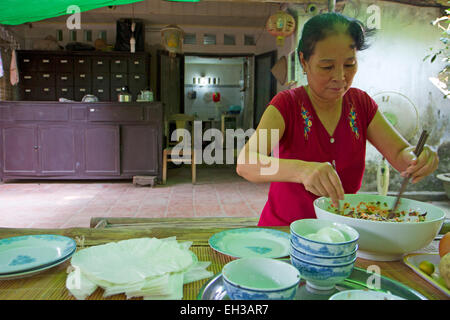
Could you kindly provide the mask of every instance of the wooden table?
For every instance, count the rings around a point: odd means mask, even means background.
[[[198,257],[200,261],[211,261],[211,265],[207,268],[215,274],[221,272],[222,267],[232,259],[228,256],[218,253],[209,247],[208,240],[213,234],[230,228],[247,227],[256,227],[257,218],[192,218],[148,219],[126,218],[92,218],[90,228],[48,229],[22,229],[0,228],[0,238],[36,234],[55,234],[62,235],[77,239],[78,250],[84,247],[103,244],[114,241],[143,237],[152,237],[161,238],[176,236],[178,240],[187,240],[194,241],[191,249]],[[67,300],[74,299],[65,287],[65,281],[67,276],[66,269],[71,263],[67,262],[32,277],[13,280],[0,280],[0,300],[16,299],[23,300]],[[446,295],[438,290],[415,273],[402,262],[376,262],[357,258],[356,266],[365,269],[371,265],[376,265],[380,267],[382,275],[398,281],[422,294],[429,299],[437,299],[444,300],[448,299]],[[184,285],[183,298],[189,300],[196,299],[198,292],[209,279],[205,279]],[[103,290],[99,288],[87,299],[92,300],[102,300]],[[121,300],[126,299],[125,294],[121,294],[106,298],[110,300]],[[282,231],[289,232],[289,227],[272,227]]]

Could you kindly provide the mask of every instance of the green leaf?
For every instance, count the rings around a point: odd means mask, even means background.
[[[430,62],[433,63],[435,60],[437,56],[437,54],[434,54],[433,57],[432,57]]]

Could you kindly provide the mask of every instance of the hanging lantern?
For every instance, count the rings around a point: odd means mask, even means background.
[[[167,51],[169,52],[169,56],[175,57],[177,53],[182,53],[182,45],[183,41],[184,33],[182,29],[175,25],[170,25],[165,27],[161,30],[162,44]]]
[[[277,42],[277,46],[284,46],[284,38],[293,34],[295,30],[296,23],[294,18],[289,14],[283,11],[279,11],[273,15],[268,18],[266,25],[266,29],[271,35],[276,36]]]

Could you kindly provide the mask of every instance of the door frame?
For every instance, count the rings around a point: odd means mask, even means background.
[[[271,66],[275,65],[277,58],[278,53],[277,50],[273,50],[262,54],[256,55],[255,56],[254,67],[254,71],[253,78],[255,79],[254,88],[254,104],[253,123],[255,128],[253,129],[256,129],[257,125],[256,99],[258,92],[256,82],[257,78],[256,77],[256,73],[258,66],[257,60],[259,56],[260,57],[263,58],[269,56],[271,57]],[[277,81],[276,79],[270,71],[271,82],[270,80],[270,93],[272,97],[275,96],[277,88]]]
[[[180,70],[179,74],[180,82],[180,112],[183,113],[185,108],[184,103],[184,89],[185,67],[185,63],[184,54],[178,54],[177,52],[176,57],[180,59]],[[159,49],[157,51],[157,73],[156,90],[156,94],[155,101],[161,101],[161,55],[169,56],[169,52],[165,50]]]

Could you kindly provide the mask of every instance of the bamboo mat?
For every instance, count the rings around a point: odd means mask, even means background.
[[[66,288],[65,284],[67,273],[66,271],[71,262],[68,261],[63,264],[30,277],[12,280],[0,280],[0,300],[76,300]],[[215,274],[219,273],[224,265],[228,262],[232,260],[232,258],[216,252],[208,246],[194,246],[190,248],[197,256],[199,261],[210,261],[211,265],[207,269]],[[190,300],[195,300],[201,288],[210,279],[204,279],[184,285],[183,292],[183,299]],[[126,299],[125,293],[103,298],[103,289],[99,288],[86,300],[122,300]],[[139,300],[143,298],[133,298],[133,300]]]

